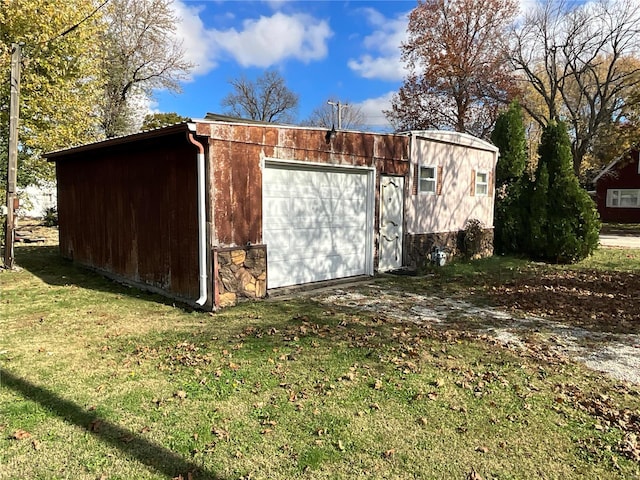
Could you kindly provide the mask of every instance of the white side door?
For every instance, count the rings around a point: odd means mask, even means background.
[[[403,247],[404,177],[381,176],[380,213],[379,250],[379,262],[378,271],[387,271],[402,268]]]

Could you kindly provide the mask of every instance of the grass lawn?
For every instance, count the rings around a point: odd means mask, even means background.
[[[384,478],[527,479],[640,478],[640,387],[618,383],[545,351],[533,356],[504,348],[466,331],[425,327],[342,308],[324,306],[305,298],[247,303],[213,314],[185,310],[158,297],[115,284],[63,261],[52,246],[19,246],[16,257],[22,271],[0,273],[2,314],[0,318],[0,479],[195,479]],[[496,287],[527,282],[545,275],[568,277],[611,275],[637,276],[640,269],[640,251],[602,250],[583,264],[564,269],[505,258],[454,264],[420,278],[383,277],[379,284],[424,291],[435,290],[491,302]]]

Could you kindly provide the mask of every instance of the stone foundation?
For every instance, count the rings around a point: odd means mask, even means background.
[[[431,260],[430,256],[434,247],[444,248],[447,253],[447,258],[456,257],[483,258],[493,255],[493,229],[484,229],[479,245],[478,251],[472,252],[465,252],[465,233],[463,230],[454,232],[443,232],[413,235],[409,234],[405,235],[404,253],[404,261],[405,265],[411,268],[416,269],[424,268]]]
[[[265,297],[267,292],[267,257],[266,246],[262,245],[252,245],[254,246],[226,248],[217,250],[217,285],[218,289],[217,302],[217,307],[225,307],[235,305],[239,298],[259,299]]]

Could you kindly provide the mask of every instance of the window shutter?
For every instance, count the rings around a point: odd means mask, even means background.
[[[476,176],[476,172],[474,168],[471,173],[470,195],[471,196],[475,196],[475,192]]]
[[[488,196],[493,196],[494,192],[494,181],[493,183],[494,177],[494,172],[493,170],[489,172],[488,177]]]
[[[441,196],[442,192],[442,170],[443,170],[442,166],[438,166],[437,169],[437,177],[436,182],[437,180],[436,190],[436,194]]]
[[[414,164],[413,178],[412,195],[416,195],[418,194],[419,184],[419,174],[420,168],[419,164]]]

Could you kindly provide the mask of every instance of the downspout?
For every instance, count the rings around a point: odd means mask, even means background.
[[[188,132],[188,141],[198,148],[197,161],[197,186],[198,224],[198,250],[199,272],[199,291],[200,297],[195,301],[199,306],[203,306],[207,300],[207,290],[206,237],[206,208],[205,185],[205,162],[204,147],[201,143],[194,139],[193,132]]]

